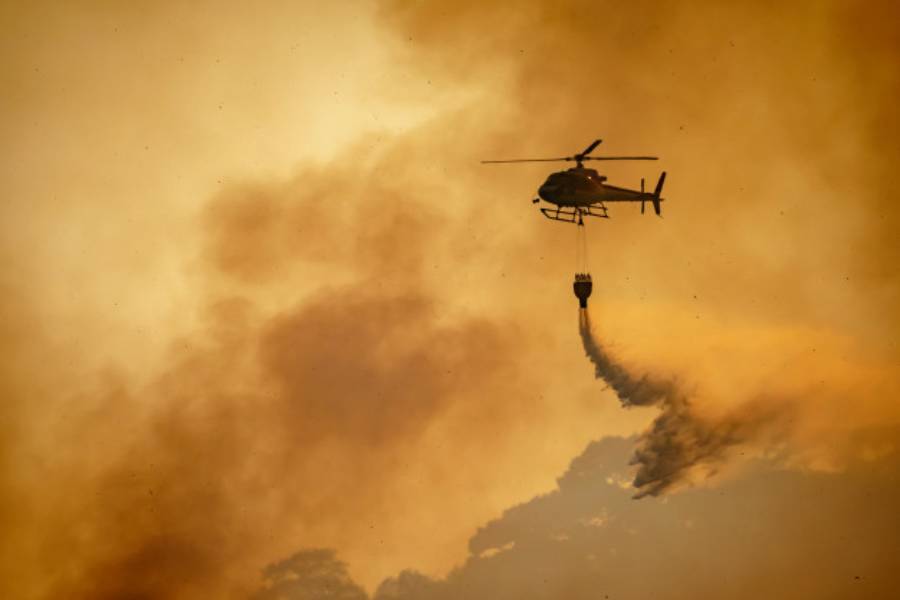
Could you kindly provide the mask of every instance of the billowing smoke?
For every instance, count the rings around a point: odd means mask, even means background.
[[[590,443],[557,480],[556,488],[511,507],[479,528],[469,540],[468,560],[442,578],[408,568],[382,581],[370,596],[361,594],[334,553],[323,550],[307,550],[267,567],[258,599],[295,598],[302,600],[445,600],[515,600],[651,598],[670,600],[703,597],[749,599],[761,598],[893,598],[900,538],[892,533],[900,526],[900,514],[895,508],[900,491],[900,454],[888,445],[900,434],[896,428],[878,428],[861,433],[861,443],[883,447],[883,456],[854,460],[840,473],[815,473],[784,469],[776,459],[751,460],[743,477],[731,479],[716,487],[695,488],[660,500],[633,502],[620,482],[635,438],[605,437]],[[857,510],[860,500],[866,503],[866,511]]]
[[[718,419],[704,418],[697,413],[686,394],[675,380],[655,378],[647,374],[635,375],[611,356],[595,337],[587,309],[580,309],[579,314],[579,330],[585,352],[595,367],[596,377],[607,383],[625,407],[638,406],[656,406],[662,411],[640,439],[632,461],[639,466],[633,484],[638,490],[637,498],[661,494],[683,479],[695,465],[713,466],[724,458],[728,449],[752,437],[764,423],[771,422],[771,412],[747,407],[743,410]]]
[[[674,179],[659,227],[624,209],[604,231],[605,273],[623,339],[657,339],[640,347],[645,360],[704,385],[700,390],[645,381],[631,392],[632,405],[647,394],[659,418],[637,442],[639,493],[661,493],[740,451],[782,452],[798,464],[838,470],[847,455],[880,456],[896,438],[856,447],[851,435],[866,424],[899,423],[897,231],[900,221],[891,175],[898,158],[896,3],[825,2],[815,10],[758,3],[629,3],[612,9],[603,2],[385,2],[376,7],[304,10],[78,3],[51,10],[37,2],[0,8],[12,33],[1,40],[4,88],[14,90],[2,112],[4,167],[0,239],[0,398],[0,598],[236,598],[256,584],[260,567],[301,547],[334,547],[367,589],[404,566],[441,574],[463,557],[466,534],[503,507],[547,489],[557,471],[593,437],[634,432],[633,411],[598,411],[586,369],[568,323],[551,317],[569,305],[569,294],[533,293],[556,284],[566,232],[527,210],[534,190],[553,167],[539,164],[486,171],[477,160],[564,154],[602,136],[610,153],[657,153]],[[762,480],[748,494],[705,489],[627,504],[635,516],[609,546],[558,552],[562,530],[515,524],[554,542],[483,586],[492,593],[503,581],[556,598],[600,597],[591,578],[572,595],[570,571],[620,553],[610,568],[630,583],[685,588],[678,583],[721,558],[717,575],[746,566],[745,597],[767,595],[755,583],[790,563],[771,551],[793,543],[794,571],[821,581],[780,597],[853,597],[833,581],[842,562],[811,563],[823,547],[808,531],[862,541],[883,561],[899,555],[882,533],[895,531],[895,512],[864,530],[855,523],[888,495],[843,479],[834,489],[857,493],[835,512],[811,513],[821,493]],[[690,520],[705,514],[722,491],[751,503],[717,502],[721,516],[699,540],[692,529],[659,536],[657,505],[675,506],[697,492]],[[782,397],[796,398],[795,434],[766,447],[767,411]],[[330,563],[327,555],[304,555],[266,576],[273,587]],[[630,186],[649,174],[644,165],[609,165],[610,182]],[[604,514],[580,512],[572,525],[588,537],[603,530]],[[528,552],[521,535],[500,540],[481,535],[482,548]],[[688,553],[673,580],[655,576],[669,557]],[[625,499],[630,495],[602,472],[589,480]],[[715,372],[703,359],[711,347],[730,356]],[[556,564],[559,587],[542,587],[544,566]],[[421,600],[422,579],[397,578]],[[665,340],[694,335],[673,355]],[[785,520],[758,531],[759,514]],[[761,551],[747,558],[748,528]],[[539,518],[572,516],[554,505]],[[708,587],[701,596],[742,597]],[[650,533],[636,550],[632,529]],[[741,547],[722,547],[723,530]],[[475,566],[511,557],[500,551]],[[478,598],[468,588],[447,596]],[[664,597],[639,591],[617,597]]]

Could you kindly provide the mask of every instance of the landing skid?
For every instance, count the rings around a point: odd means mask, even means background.
[[[586,207],[572,207],[565,210],[561,208],[554,209],[543,207],[540,210],[548,219],[583,225],[583,216],[603,218],[609,218],[606,207],[602,205],[593,205]]]

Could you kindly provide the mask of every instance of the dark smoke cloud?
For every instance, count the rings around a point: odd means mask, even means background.
[[[624,407],[641,406],[655,406],[661,411],[640,439],[632,461],[640,466],[632,483],[638,491],[636,498],[659,495],[681,481],[693,467],[700,465],[714,466],[726,459],[729,449],[736,445],[752,441],[764,425],[771,423],[775,416],[775,410],[766,411],[748,405],[723,417],[706,418],[699,415],[686,394],[675,381],[658,379],[646,374],[637,377],[611,356],[595,337],[587,309],[579,309],[579,331],[586,355],[595,367],[596,377],[606,382],[616,394]]]
[[[896,379],[898,207],[894,174],[898,156],[896,4],[827,2],[816,8],[759,3],[589,2],[385,2],[379,10],[401,78],[387,72],[384,87],[402,96],[411,77],[430,90],[474,92],[475,99],[443,112],[446,96],[422,96],[438,112],[429,123],[377,146],[367,140],[330,164],[302,167],[296,177],[222,186],[198,224],[149,239],[143,226],[168,206],[125,202],[105,184],[119,170],[131,191],[150,183],[158,196],[202,162],[214,181],[223,162],[186,142],[184,165],[161,161],[152,172],[144,150],[123,156],[150,129],[168,150],[172,130],[217,129],[217,135],[239,136],[227,120],[204,121],[221,100],[190,93],[156,96],[205,72],[242,84],[234,97],[254,117],[263,112],[251,89],[265,76],[284,82],[243,25],[220,47],[205,47],[195,72],[170,68],[195,50],[219,16],[241,21],[243,15],[199,8],[194,27],[160,4],[161,25],[151,29],[141,7],[130,16],[141,36],[131,40],[105,8],[36,11],[38,27],[20,27],[17,8],[4,8],[15,31],[2,41],[18,108],[2,124],[11,129],[8,168],[18,181],[44,182],[49,157],[62,165],[57,186],[37,187],[38,213],[29,200],[2,208],[4,279],[0,288],[0,416],[1,593],[8,598],[242,598],[262,565],[303,545],[380,548],[371,521],[410,521],[404,549],[433,550],[435,530],[407,516],[429,492],[435,521],[470,507],[435,497],[464,487],[480,466],[497,490],[509,481],[488,462],[494,443],[530,412],[542,433],[541,412],[524,403],[542,387],[531,335],[541,314],[543,360],[554,363],[571,333],[554,295],[568,238],[524,210],[545,169],[480,172],[474,161],[579,149],[599,134],[616,150],[660,153],[673,176],[665,221],[638,230],[622,210],[602,233],[609,281],[646,281],[647,310],[632,286],[612,287],[607,297],[673,322],[673,311],[718,315],[726,351],[772,329],[820,351],[815,328],[850,341],[837,347],[849,360],[791,368],[793,347],[768,349],[757,358],[784,362],[808,407],[803,420],[852,429],[862,421],[895,422],[897,404],[882,382]],[[626,468],[592,469],[592,464],[624,465],[636,442],[618,440],[615,453],[591,447],[553,493],[512,510],[473,539],[474,557],[444,582],[409,573],[386,582],[378,593],[398,598],[514,597],[596,597],[608,582],[631,595],[752,597],[780,591],[784,597],[890,597],[880,573],[895,572],[896,468],[829,477],[770,469],[741,482],[633,503],[617,485]],[[192,297],[178,310],[198,321],[173,339],[156,369],[125,352],[105,371],[81,361],[112,329],[110,322],[51,319],[38,309],[49,296],[77,304],[82,282],[58,261],[64,254],[99,275],[103,315],[123,282],[105,259],[158,250],[180,235],[202,241],[201,259],[178,253]],[[747,438],[762,444],[759,406],[710,417],[675,392],[651,431],[638,440],[642,490],[664,491],[693,465],[714,463]],[[409,462],[429,452],[442,458],[416,493],[391,487]],[[106,122],[115,133],[112,151],[73,162]],[[292,53],[294,32],[274,37],[265,24],[292,20],[261,10],[252,21]],[[565,543],[564,537],[594,540],[607,521],[619,527],[607,545]],[[692,523],[711,514],[701,536],[680,525],[671,506],[683,506]],[[286,146],[306,141],[286,124],[263,131]],[[487,296],[494,316],[445,308]],[[822,446],[852,447],[813,428],[817,459]],[[630,392],[660,397],[660,384],[637,379]],[[318,557],[330,581],[348,582],[327,556]],[[120,225],[125,244],[92,245]],[[98,226],[74,231],[66,218],[77,213]],[[528,455],[544,443],[537,434],[515,477],[531,471]],[[40,40],[41,54],[22,55],[23,40]],[[264,164],[265,150],[248,143],[245,152]],[[275,586],[301,567],[269,573]],[[29,279],[37,262],[53,277]],[[22,156],[33,157],[34,171],[17,169]],[[446,437],[420,444],[440,424]],[[140,279],[138,290],[156,290],[155,278]],[[65,59],[48,75],[47,56]],[[891,438],[866,450],[878,457]],[[194,180],[179,190],[207,189]],[[83,179],[97,184],[71,193]]]
[[[751,461],[744,476],[714,488],[694,489],[660,499],[634,503],[624,482],[635,439],[612,437],[592,442],[557,481],[556,489],[504,511],[503,515],[482,526],[469,541],[469,558],[445,577],[437,579],[409,569],[383,581],[372,596],[373,600],[446,600],[465,597],[473,600],[637,598],[681,599],[707,597],[746,599],[761,598],[892,598],[900,541],[893,533],[900,525],[900,516],[894,507],[900,496],[900,456],[895,445],[875,459],[857,459],[842,473],[806,473],[784,469],[769,460]],[[900,433],[894,428],[867,431],[858,441],[863,445],[889,446]]]
[[[298,539],[347,539],[345,546],[367,544],[352,532],[369,531],[371,521],[397,508],[390,488],[419,453],[441,444],[440,436],[423,443],[436,421],[458,425],[457,449],[471,438],[473,454],[499,425],[516,422],[509,399],[526,395],[528,378],[511,358],[528,342],[521,329],[471,314],[448,317],[422,271],[425,257],[434,257],[443,238],[441,219],[387,182],[381,183],[373,170],[355,168],[352,179],[341,165],[302,170],[294,179],[234,185],[211,200],[201,219],[206,246],[196,270],[206,287],[195,328],[174,340],[161,370],[142,383],[115,366],[102,373],[77,373],[66,388],[38,386],[48,345],[14,307],[4,311],[4,342],[19,352],[16,370],[5,370],[3,384],[16,402],[3,408],[13,424],[36,422],[53,434],[51,447],[83,450],[34,450],[41,434],[0,425],[22,445],[17,450],[5,439],[0,462],[4,467],[2,517],[12,533],[35,541],[6,556],[9,564],[33,563],[36,573],[7,579],[11,597],[136,598],[242,597],[260,564]],[[26,393],[46,408],[58,397],[62,419],[40,420],[21,399]],[[274,597],[295,575],[278,575],[309,559],[305,554],[270,572]],[[415,185],[415,172],[396,173],[392,183]],[[323,197],[332,198],[327,219],[316,211]],[[339,572],[321,576],[326,588]],[[310,268],[322,273],[310,287]],[[366,203],[345,200],[366,197]]]

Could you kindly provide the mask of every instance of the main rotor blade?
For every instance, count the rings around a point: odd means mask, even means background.
[[[587,155],[601,143],[602,141],[601,139],[597,139],[591,144],[581,153],[580,152],[580,156],[584,157]]]
[[[652,156],[606,156],[604,157],[584,157],[583,160],[648,160],[658,160],[658,157]]]
[[[483,164],[509,163],[530,162],[544,162],[567,161],[571,161],[574,159],[571,157],[563,157],[561,158],[552,158],[530,159],[521,159],[499,160],[484,160],[480,162]]]

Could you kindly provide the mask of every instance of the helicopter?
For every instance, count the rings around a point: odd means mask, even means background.
[[[609,218],[606,202],[640,202],[642,215],[645,211],[645,202],[651,202],[657,215],[661,215],[661,203],[664,199],[660,197],[666,174],[662,172],[653,193],[644,192],[644,179],[642,177],[640,190],[633,190],[605,184],[607,178],[593,169],[584,167],[582,162],[594,160],[659,160],[656,156],[590,156],[590,154],[603,140],[597,139],[583,151],[572,156],[556,158],[498,160],[484,160],[481,164],[491,164],[529,162],[551,162],[560,161],[575,162],[576,166],[567,170],[551,173],[538,190],[538,198],[534,198],[532,202],[538,204],[542,199],[557,208],[541,207],[541,211],[548,219],[584,225],[583,217],[587,216],[605,218]]]

